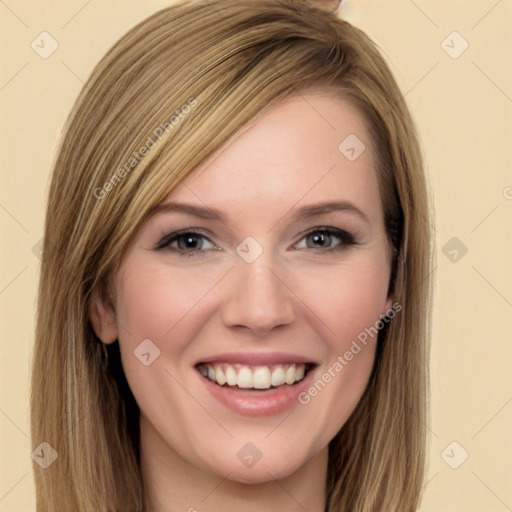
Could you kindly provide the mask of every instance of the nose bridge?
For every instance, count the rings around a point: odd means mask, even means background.
[[[229,326],[241,325],[249,328],[256,333],[264,333],[277,326],[289,324],[294,318],[293,295],[287,287],[283,267],[272,250],[258,250],[249,240],[248,247],[242,243],[237,249],[238,256],[231,277],[228,293],[223,306],[222,317],[225,324]]]

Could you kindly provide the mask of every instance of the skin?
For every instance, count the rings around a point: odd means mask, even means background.
[[[365,390],[375,357],[375,340],[369,343],[306,405],[299,404],[284,414],[260,418],[242,417],[223,406],[205,389],[194,366],[199,360],[223,352],[294,352],[317,362],[314,380],[320,378],[366,327],[373,326],[394,302],[388,292],[390,268],[379,189],[368,134],[363,118],[348,102],[323,89],[292,95],[270,110],[215,157],[194,171],[164,202],[172,200],[221,210],[224,221],[201,219],[186,213],[166,212],[156,214],[143,227],[126,255],[116,279],[115,313],[97,293],[90,319],[100,340],[107,344],[119,339],[122,360],[128,383],[139,405],[143,472],[151,510],[268,511],[293,510],[323,511],[328,444],[350,416]],[[155,250],[164,235],[191,227],[205,235],[194,243],[196,256],[187,257],[171,250]],[[299,207],[329,200],[348,201],[362,212],[367,220],[351,211],[337,211],[297,221],[293,215]],[[249,265],[236,253],[236,246],[250,235],[263,247],[263,253]],[[349,134],[355,134],[367,147],[355,161],[349,161],[337,148]],[[150,339],[160,350],[160,356],[146,367],[133,354],[143,339]],[[356,244],[343,244],[335,235],[322,241],[309,234],[319,227],[334,227],[352,234]],[[262,457],[251,469],[240,462],[236,452],[249,442],[258,447]],[[190,251],[182,239],[180,247]],[[339,246],[337,253],[327,250]]]

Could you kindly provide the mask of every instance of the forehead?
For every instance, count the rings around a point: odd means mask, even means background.
[[[266,203],[289,205],[304,199],[339,199],[341,194],[346,199],[364,200],[364,196],[373,202],[378,189],[373,154],[365,119],[347,100],[326,90],[316,90],[291,95],[266,112],[242,132],[217,154],[197,168],[169,195],[168,199],[183,199],[200,201],[212,207],[229,205],[242,207],[253,201],[265,208]]]

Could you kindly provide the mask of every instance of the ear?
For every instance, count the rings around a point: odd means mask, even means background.
[[[388,296],[384,305],[383,311],[381,311],[382,315],[386,316],[386,314],[392,307],[394,300],[394,296],[391,292]]]
[[[111,344],[117,340],[118,334],[115,312],[110,300],[104,293],[100,286],[93,291],[91,298],[89,310],[89,317],[95,333],[100,340],[106,344]]]
[[[382,315],[386,316],[386,313],[391,310],[393,305],[395,301],[395,295],[394,291],[396,288],[398,279],[401,279],[402,272],[401,259],[401,250],[399,251],[396,249],[392,248],[391,265],[391,271],[388,286],[387,297],[383,308]]]
[[[393,268],[389,279],[387,294],[386,300],[383,306],[383,310],[381,312],[382,315],[387,316],[386,313],[391,309],[394,302],[394,291],[396,284],[396,276],[393,275]]]

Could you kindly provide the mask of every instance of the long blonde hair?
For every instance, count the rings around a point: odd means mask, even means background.
[[[144,486],[140,469],[138,408],[124,377],[117,342],[108,347],[108,358],[93,331],[88,316],[92,291],[98,289],[107,297],[113,298],[112,280],[129,245],[154,208],[197,167],[271,107],[291,93],[314,87],[328,87],[353,104],[367,121],[378,166],[379,184],[390,246],[395,248],[391,288],[403,310],[379,334],[377,354],[370,382],[355,411],[330,444],[326,495],[328,512],[416,511],[424,474],[427,412],[427,373],[431,286],[431,222],[421,152],[413,121],[399,89],[383,57],[366,34],[342,19],[313,11],[301,3],[282,0],[209,0],[180,2],[149,17],[123,36],[97,65],[78,98],[66,124],[54,164],[47,208],[33,359],[31,397],[31,432],[33,448],[45,440],[57,451],[58,459],[45,470],[34,462],[37,512],[62,511],[95,512],[143,510]]]

